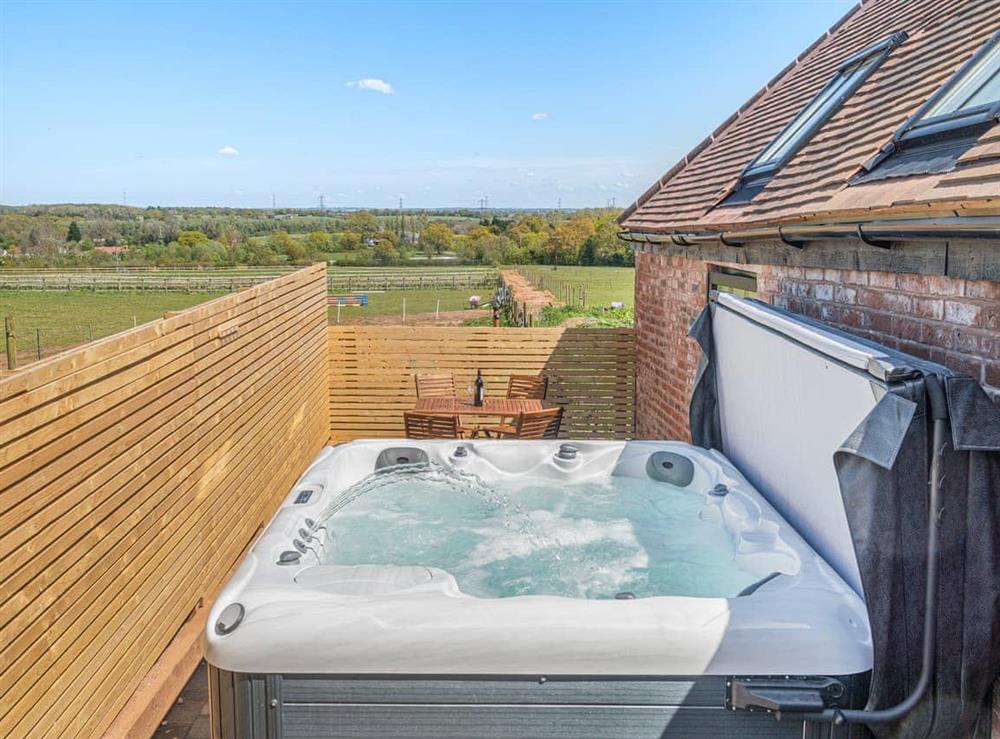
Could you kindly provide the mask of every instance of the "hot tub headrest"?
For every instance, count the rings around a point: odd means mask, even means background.
[[[666,451],[658,451],[649,456],[646,466],[646,472],[652,479],[681,487],[686,487],[691,483],[694,477],[695,470],[693,462],[682,454]]]
[[[383,450],[377,457],[374,468],[375,472],[388,467],[392,467],[409,464],[426,464],[430,461],[427,454],[424,450],[414,447],[393,447]]]

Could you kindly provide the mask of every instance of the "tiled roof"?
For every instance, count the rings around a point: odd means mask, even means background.
[[[948,173],[904,176],[847,187],[848,180],[892,138],[893,133],[1000,27],[1000,0],[869,0],[860,4],[626,210],[619,219],[626,229],[643,232],[717,231],[737,227],[801,221],[873,218],[1000,210],[1000,125],[989,128]],[[740,206],[715,207],[735,186],[743,169],[834,75],[841,61],[901,30],[910,35],[750,202]]]

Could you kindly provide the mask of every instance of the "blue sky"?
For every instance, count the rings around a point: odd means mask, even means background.
[[[0,2],[0,203],[121,202],[125,190],[129,204],[270,206],[273,191],[279,206],[314,206],[322,192],[327,206],[394,206],[401,195],[410,207],[473,206],[486,194],[491,206],[563,207],[627,204],[852,6],[849,0],[706,2],[325,3],[321,2]]]

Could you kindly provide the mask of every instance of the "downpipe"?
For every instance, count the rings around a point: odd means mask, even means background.
[[[916,707],[926,694],[932,683],[935,663],[936,641],[939,532],[941,465],[947,439],[946,434],[946,424],[948,417],[947,405],[940,377],[927,374],[924,378],[933,422],[932,443],[933,452],[930,468],[929,516],[926,549],[927,558],[922,666],[918,682],[910,694],[901,702],[888,708],[873,710],[832,708],[821,712],[796,715],[796,719],[818,722],[828,722],[838,725],[849,723],[880,724],[898,721]]]

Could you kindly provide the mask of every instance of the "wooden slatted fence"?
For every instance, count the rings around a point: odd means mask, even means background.
[[[0,378],[0,706],[0,737],[92,737],[102,735],[193,610],[213,596],[228,571],[329,436],[326,402],[328,375],[325,267],[319,264],[42,361]]]
[[[546,374],[549,378],[548,401],[566,408],[562,436],[570,438],[631,438],[634,432],[635,348],[634,329],[538,328],[453,328],[337,326],[330,328],[330,406],[331,440],[337,442],[360,438],[398,437],[403,435],[403,412],[413,407],[415,400],[414,374],[426,372],[452,372],[459,393],[468,393],[478,368],[483,370],[488,395],[504,396],[510,374]]]

